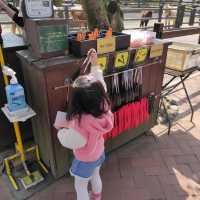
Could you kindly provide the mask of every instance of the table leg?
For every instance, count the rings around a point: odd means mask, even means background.
[[[166,88],[176,77],[177,76],[173,76],[163,87],[162,85],[162,90]]]
[[[183,77],[181,76],[180,75],[181,82],[183,86],[183,88],[185,92],[188,102],[190,106],[191,111],[191,113],[192,111],[190,120],[192,123],[193,117],[194,112],[192,104],[190,100],[190,98],[187,91],[184,81]]]
[[[164,97],[162,97],[161,102],[161,106],[163,106],[165,114],[166,114],[166,116],[168,124],[168,136],[170,134],[171,128],[172,126],[169,115],[166,108],[165,104],[163,100]]]
[[[176,88],[190,76],[193,72],[192,72],[190,73],[189,73],[186,75],[182,77],[181,81],[180,81],[177,83],[164,89],[164,91],[167,91],[162,95],[165,96],[166,96],[170,94],[173,94],[175,92],[171,92]],[[180,75],[179,77],[181,77]],[[176,76],[175,78],[177,78]]]

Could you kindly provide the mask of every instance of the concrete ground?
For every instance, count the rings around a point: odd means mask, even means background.
[[[153,128],[152,131],[156,137],[148,136],[143,136],[126,145],[110,154],[101,171],[103,182],[103,200],[200,200],[200,87],[199,83],[200,79],[200,74],[197,73],[185,82],[195,111],[193,123],[190,122],[190,111],[184,92],[181,90],[172,96],[177,101],[179,106],[180,116],[178,120],[174,125],[169,136],[166,134],[167,130],[166,126],[160,124]],[[76,200],[73,185],[73,179],[64,177],[42,191],[34,195],[30,200]],[[3,184],[0,177],[0,200],[11,200],[13,199]],[[189,36],[182,38],[182,41],[196,43],[197,39],[197,36]]]

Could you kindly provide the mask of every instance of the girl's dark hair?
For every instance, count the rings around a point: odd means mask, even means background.
[[[93,83],[90,86],[86,87],[77,87],[73,88],[71,95],[70,93],[70,98],[69,103],[67,107],[67,119],[70,120],[74,118],[74,117],[78,117],[80,121],[81,119],[82,114],[90,114],[94,116],[95,117],[99,117],[103,114],[107,112],[109,107],[110,107],[110,101],[108,96],[105,91],[103,85],[98,81]]]

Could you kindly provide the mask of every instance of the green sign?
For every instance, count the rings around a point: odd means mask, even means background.
[[[42,53],[46,53],[58,51],[62,51],[66,49],[67,47],[67,27],[64,25],[51,25],[47,26],[40,26],[39,29],[39,34],[40,48],[40,52]]]

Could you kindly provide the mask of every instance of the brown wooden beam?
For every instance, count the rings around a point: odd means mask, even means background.
[[[195,27],[197,28],[189,28],[174,30],[169,30],[163,31],[162,36],[163,39],[175,37],[185,36],[187,35],[200,34],[200,27]]]

